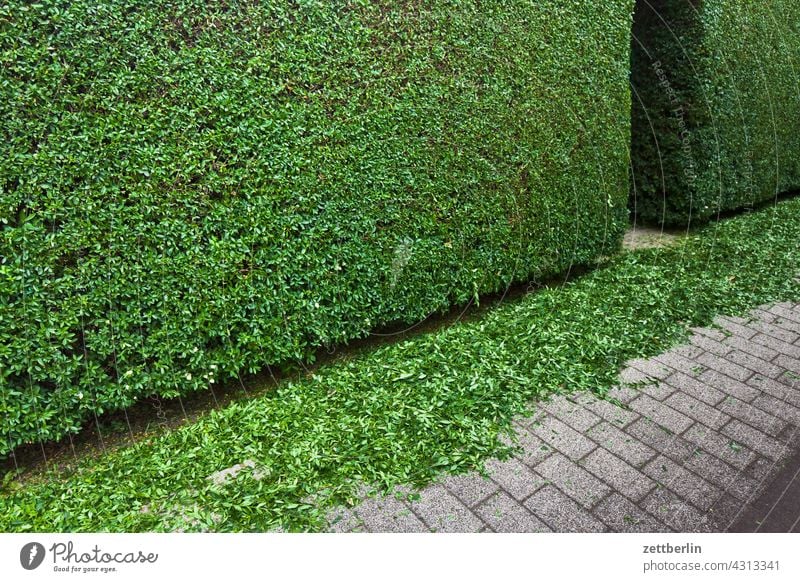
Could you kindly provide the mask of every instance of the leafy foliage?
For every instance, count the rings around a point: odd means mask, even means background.
[[[516,281],[558,272],[616,250],[626,219],[629,118],[628,60],[632,1],[482,1],[428,0],[413,3],[354,0],[235,2],[216,0],[43,0],[0,5],[0,362],[0,455],[23,443],[55,439],[74,431],[93,413],[124,408],[144,395],[177,396],[280,362],[310,358],[315,348],[361,336],[382,323],[413,321]]]
[[[606,266],[560,287],[546,288],[495,308],[481,318],[384,346],[355,358],[323,366],[314,374],[283,384],[268,396],[242,401],[212,412],[195,423],[99,458],[85,460],[69,474],[53,471],[38,482],[15,488],[13,481],[0,497],[0,531],[188,530],[255,531],[279,526],[292,530],[318,529],[326,506],[352,498],[360,482],[386,489],[402,483],[425,484],[442,471],[457,472],[478,466],[484,458],[508,451],[498,437],[530,400],[559,392],[587,390],[603,395],[615,382],[618,370],[627,359],[655,355],[685,338],[688,326],[709,324],[715,314],[742,315],[752,307],[776,300],[800,300],[800,247],[800,197],[766,210],[712,225],[670,248],[638,251],[617,256]],[[216,484],[207,476],[238,464],[245,468],[228,482]]]
[[[653,0],[637,2],[632,49],[633,115],[632,120],[635,211],[648,220],[671,224],[702,222],[725,211],[748,207],[800,186],[800,24],[800,5],[794,0],[777,0],[773,2],[745,2],[741,0]]]

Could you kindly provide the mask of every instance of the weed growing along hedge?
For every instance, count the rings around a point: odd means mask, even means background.
[[[346,341],[386,322],[410,322],[513,282],[554,273],[615,250],[626,220],[629,113],[628,70],[632,0],[591,3],[575,0],[461,2],[438,0],[411,3],[331,0],[257,4],[201,0],[47,1],[0,6],[0,224],[0,451],[73,432],[92,414],[125,407],[146,394],[174,397],[286,360],[310,358],[314,348]]]
[[[742,0],[708,0],[699,3],[688,0],[639,0],[636,5],[632,58],[633,100],[633,155],[636,211],[647,220],[676,224],[706,220],[722,211],[733,210],[774,198],[776,194],[800,187],[800,4],[795,0],[776,0],[772,2],[746,2]]]

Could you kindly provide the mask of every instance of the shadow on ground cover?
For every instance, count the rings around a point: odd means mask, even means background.
[[[613,385],[620,367],[630,358],[655,355],[685,338],[688,326],[707,325],[716,314],[741,314],[763,302],[800,299],[799,265],[800,199],[792,199],[771,208],[710,226],[673,247],[622,254],[604,267],[560,288],[546,289],[490,311],[485,317],[381,347],[362,356],[324,366],[307,378],[289,382],[260,398],[236,402],[192,424],[96,459],[87,459],[74,470],[17,488],[9,478],[0,500],[0,530],[82,531],[199,530],[239,531],[264,530],[279,526],[291,531],[321,528],[326,507],[350,500],[361,482],[383,488],[405,483],[424,485],[441,471],[460,472],[479,466],[487,458],[509,452],[498,438],[529,401],[560,392],[587,390],[602,394]],[[212,473],[242,463],[240,472],[219,484],[207,478]]]

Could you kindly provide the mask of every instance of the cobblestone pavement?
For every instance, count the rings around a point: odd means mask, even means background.
[[[538,404],[534,415],[514,421],[521,452],[507,461],[490,460],[485,465],[489,478],[476,473],[446,477],[419,492],[414,502],[396,495],[364,498],[354,509],[339,508],[329,514],[330,531],[407,532],[605,532],[692,532],[725,531],[752,506],[800,445],[800,304],[782,303],[753,310],[748,318],[719,317],[715,322],[720,328],[695,328],[689,343],[647,360],[632,360],[620,376],[620,384],[609,393],[616,403],[583,392]],[[790,527],[800,532],[797,517],[789,516]]]

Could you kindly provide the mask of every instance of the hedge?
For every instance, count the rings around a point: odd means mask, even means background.
[[[676,225],[704,221],[722,212],[749,207],[800,186],[800,4],[795,0],[777,0],[770,2],[746,2],[742,0],[639,0],[636,5],[632,59],[633,106],[632,125],[632,156],[634,172],[633,203],[638,214],[647,220]]]
[[[95,414],[120,409],[145,396],[177,397],[286,361],[312,359],[315,350],[361,336],[386,323],[411,322],[518,281],[547,276],[615,251],[626,223],[630,132],[628,70],[633,0],[453,1],[392,2],[327,0],[254,3],[199,0],[43,1],[0,6],[0,138],[0,451],[73,433]]]

